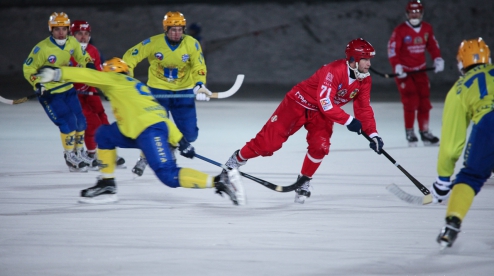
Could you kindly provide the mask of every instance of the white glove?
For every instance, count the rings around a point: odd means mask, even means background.
[[[211,91],[207,89],[205,85],[201,83],[197,83],[195,87],[193,89],[194,94],[196,94],[196,100],[199,101],[209,101],[212,94],[212,92]]]
[[[398,74],[397,78],[402,79],[400,78],[404,78],[408,75],[404,72],[403,67],[401,64],[397,64],[395,67],[395,74]]]
[[[40,82],[43,83],[55,81],[60,81],[61,74],[61,70],[56,68],[46,67],[42,68],[41,68],[36,75],[36,76],[40,78]]]
[[[444,61],[441,57],[434,59],[434,65],[435,69],[434,71],[435,73],[442,72],[444,69]]]
[[[433,196],[433,203],[438,204],[436,203],[440,203],[443,201],[447,200],[450,194],[451,188],[451,181],[444,181],[440,179],[439,180],[439,176],[434,183],[433,183],[431,188],[431,192]]]

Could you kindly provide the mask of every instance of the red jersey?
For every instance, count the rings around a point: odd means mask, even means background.
[[[442,56],[441,55],[439,45],[433,33],[432,25],[423,21],[418,28],[413,28],[408,22],[404,22],[395,28],[388,43],[388,57],[393,69],[398,64],[402,65],[405,71],[414,71],[426,68],[426,63],[425,50],[427,49],[433,60]]]
[[[343,125],[349,123],[350,115],[340,108],[342,106],[353,100],[353,106],[355,117],[362,122],[363,131],[369,135],[377,133],[374,113],[370,104],[370,94],[372,81],[370,76],[365,78],[361,81],[356,80],[349,77],[349,69],[345,59],[341,59],[325,65],[316,71],[312,76],[296,85],[287,95],[291,99],[308,109],[314,110],[318,110],[323,113],[326,119]]]
[[[102,64],[99,52],[96,47],[91,44],[88,43],[86,48],[85,51],[90,55],[95,66],[98,71],[102,71]],[[96,89],[90,87],[84,84],[80,83],[75,83],[73,84],[76,90],[81,91],[85,91],[96,92]],[[71,66],[75,67],[78,65],[74,58],[72,56],[71,58]]]

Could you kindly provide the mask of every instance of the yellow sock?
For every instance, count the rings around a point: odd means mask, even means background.
[[[73,151],[75,146],[74,139],[75,131],[74,131],[67,134],[63,133],[60,133],[60,138],[61,136],[62,144],[65,152],[66,151]]]
[[[197,189],[212,188],[213,186],[213,177],[207,174],[193,169],[187,168],[182,168],[179,172],[179,182],[181,187],[188,188],[199,188]]]
[[[468,185],[464,183],[458,183],[453,187],[450,198],[448,204],[446,215],[446,217],[453,216],[457,216],[462,222],[470,208],[475,196],[475,191]]]
[[[79,132],[75,132],[75,138],[74,136],[75,142],[75,150],[80,150],[84,149],[84,140],[85,130]]]
[[[100,167],[100,171],[104,179],[105,178],[114,178],[114,173],[116,165],[116,149],[107,150],[101,149],[97,149],[97,151],[98,163]]]

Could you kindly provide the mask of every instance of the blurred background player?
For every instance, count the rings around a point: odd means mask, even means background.
[[[187,34],[191,36],[197,40],[200,44],[202,48],[202,51],[205,55],[206,51],[205,46],[202,40],[202,34],[201,36],[202,29],[201,24],[198,22],[193,22],[187,28]]]
[[[64,83],[50,82],[42,84],[36,74],[39,69],[44,66],[69,66],[71,56],[80,66],[84,66],[95,69],[90,56],[86,52],[81,49],[81,46],[77,40],[69,35],[70,20],[67,14],[54,12],[49,18],[48,23],[48,27],[51,35],[37,44],[30,53],[23,66],[23,70],[24,76],[34,88],[38,96],[38,100],[53,123],[59,127],[62,143],[64,150],[64,157],[71,172],[87,172],[87,168],[88,164],[84,162],[84,138],[86,126],[86,121],[79,102],[76,91],[72,83]]]
[[[172,117],[178,128],[189,142],[196,141],[198,134],[196,108],[194,98],[159,98],[163,95],[196,94],[196,100],[203,101],[208,101],[211,93],[206,87],[206,66],[200,43],[192,37],[185,34],[186,19],[181,12],[168,12],[164,17],[163,23],[164,33],[153,36],[132,47],[124,54],[123,59],[129,66],[130,75],[133,76],[133,69],[146,57],[150,64],[147,83],[153,95],[157,96],[158,101]],[[132,171],[136,175],[141,176],[147,164],[146,160],[142,154]]]
[[[333,133],[333,124],[336,123],[347,126],[348,130],[359,134],[363,131],[374,140],[370,145],[379,155],[383,146],[383,142],[376,129],[374,113],[370,104],[371,77],[368,71],[371,65],[370,59],[376,54],[372,44],[360,38],[350,41],[345,50],[346,58],[324,65],[309,78],[294,86],[288,93],[258,134],[239,150],[235,151],[225,165],[230,168],[237,168],[246,163],[249,159],[261,156],[270,156],[282,147],[283,143],[303,126],[307,131],[308,150],[304,160],[299,177],[304,177],[308,179],[301,187],[296,190],[295,203],[303,203],[311,194],[310,180],[320,165],[324,157],[329,154],[330,140]],[[353,100],[355,118],[344,111],[341,107]]]
[[[89,164],[89,169],[98,170],[96,155],[97,144],[94,139],[96,129],[102,124],[109,125],[109,122],[97,90],[94,88],[82,83],[74,83],[74,86],[77,91],[82,93],[78,93],[78,96],[87,124],[84,141],[88,152],[83,152],[82,156],[84,161]],[[95,66],[98,71],[102,71],[102,64],[99,51],[96,47],[89,43],[91,39],[91,26],[87,21],[81,20],[76,20],[72,22],[70,30],[72,35],[74,36],[81,45],[83,51],[86,51],[90,55]],[[124,167],[125,160],[121,157],[117,157],[117,167]],[[77,66],[78,64],[72,56],[71,60],[72,66]],[[89,96],[89,92],[94,94]]]
[[[81,201],[91,203],[116,201],[116,186],[114,178],[114,172],[116,157],[116,147],[127,148],[138,148],[143,152],[151,167],[161,181],[166,185],[173,188],[179,187],[190,188],[211,188],[216,187],[218,193],[226,192],[236,206],[245,204],[245,197],[239,172],[235,170],[229,172],[228,176],[221,174],[215,177],[193,169],[178,167],[168,144],[178,147],[181,154],[188,158],[194,158],[195,150],[182,134],[177,127],[167,116],[166,110],[155,101],[148,87],[137,80],[127,75],[129,69],[126,63],[119,58],[113,58],[103,64],[103,72],[74,67],[63,67],[59,69],[45,68],[40,71],[39,75],[42,81],[65,81],[85,83],[101,90],[109,99],[117,122],[107,125],[103,125],[97,130],[96,139],[98,146],[98,158],[101,165],[101,176],[95,186],[81,191]]]
[[[426,72],[422,72],[411,74],[405,73],[420,70],[426,68],[426,63],[425,50],[427,50],[434,61],[435,74],[444,70],[444,61],[441,56],[439,45],[434,35],[432,27],[429,23],[422,21],[424,10],[422,3],[418,0],[411,0],[406,7],[406,12],[407,20],[399,25],[395,28],[388,43],[388,58],[396,74],[400,74],[395,79],[401,98],[404,110],[404,118],[406,133],[406,139],[411,147],[417,146],[418,140],[414,130],[415,118],[417,119],[419,131],[421,139],[425,145],[439,145],[439,139],[432,134],[429,129],[429,117],[432,106],[430,100],[430,83]]]
[[[451,197],[449,200],[446,213],[446,223],[436,240],[443,247],[451,247],[460,231],[460,227],[474,199],[494,169],[494,67],[491,61],[489,48],[481,38],[465,40],[460,44],[457,57],[458,67],[463,75],[453,86],[447,94],[443,112],[442,139],[440,147],[437,168],[439,176],[433,186],[432,193],[436,203],[446,199],[452,185]],[[451,185],[448,178],[454,173],[455,164],[464,149],[464,166],[459,172]],[[472,120],[473,124],[467,143],[465,144],[469,125]]]

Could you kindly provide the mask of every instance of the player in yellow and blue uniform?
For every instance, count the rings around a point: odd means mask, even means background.
[[[432,191],[435,203],[447,199],[452,185],[451,196],[448,203],[446,215],[446,224],[437,238],[437,242],[443,247],[451,247],[460,231],[460,226],[472,204],[475,195],[479,193],[486,180],[490,177],[494,167],[494,67],[491,63],[490,50],[481,37],[476,39],[464,40],[460,45],[457,56],[458,66],[463,75],[453,86],[448,93],[445,102],[443,114],[443,122],[437,169],[439,177],[433,184]],[[455,164],[464,150],[464,166],[456,176],[455,180],[451,184],[450,177],[454,172]],[[470,120],[473,124],[468,141],[466,139]]]
[[[147,84],[161,105],[172,114],[174,122],[189,142],[194,142],[198,138],[197,116],[194,98],[159,98],[163,95],[178,94],[196,94],[195,100],[208,101],[211,93],[205,86],[207,70],[200,43],[192,37],[185,34],[186,20],[181,12],[168,12],[165,16],[163,21],[164,33],[149,38],[129,49],[122,58],[129,66],[130,75],[133,76],[133,70],[143,59],[147,58],[150,65],[148,71],[148,80]],[[146,165],[146,160],[141,156],[133,170],[136,175],[141,176]]]
[[[23,66],[24,77],[26,78],[36,91],[39,100],[49,118],[59,127],[66,163],[71,171],[82,171],[87,172],[87,164],[84,159],[85,155],[84,146],[84,134],[86,127],[86,121],[84,116],[74,87],[71,82],[61,83],[50,82],[42,84],[36,74],[39,69],[44,66],[69,66],[71,56],[82,66],[94,68],[91,57],[86,52],[81,49],[81,46],[75,38],[68,35],[69,32],[70,20],[67,14],[54,12],[49,18],[48,25],[51,35],[37,44],[30,53]]]
[[[67,81],[81,83],[100,89],[109,100],[116,120],[113,124],[100,126],[96,133],[95,139],[98,145],[97,154],[100,167],[101,176],[95,186],[81,191],[81,202],[107,202],[116,201],[116,187],[114,179],[114,174],[116,159],[116,147],[127,148],[138,148],[143,152],[151,167],[161,181],[169,187],[200,188],[209,188],[216,187],[218,193],[226,192],[235,204],[242,205],[246,203],[238,170],[233,171],[226,177],[221,174],[215,177],[193,169],[178,167],[168,144],[178,147],[182,155],[192,159],[195,155],[195,150],[182,134],[174,123],[168,118],[166,110],[154,99],[149,88],[137,80],[127,75],[129,66],[119,58],[113,58],[103,64],[103,72],[83,68],[63,67],[59,69],[45,68],[40,71],[39,76],[42,82],[51,81]]]

